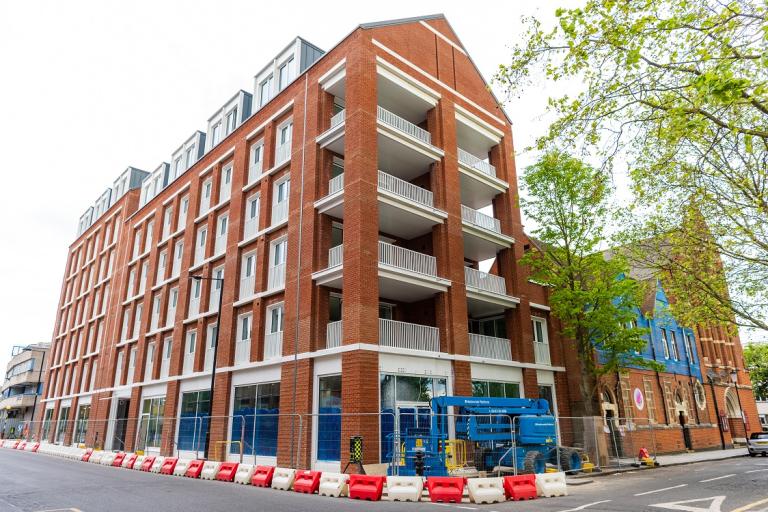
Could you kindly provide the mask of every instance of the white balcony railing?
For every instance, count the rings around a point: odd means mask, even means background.
[[[214,254],[217,255],[224,253],[226,248],[226,234],[216,236],[214,250]]]
[[[163,358],[161,362],[161,364],[160,377],[163,378],[168,377],[169,373],[170,363],[170,359],[168,358]]]
[[[219,293],[214,287],[209,296],[209,304],[208,311],[213,312],[218,311],[219,307]]]
[[[379,241],[379,263],[429,276],[436,277],[436,258],[432,256],[393,245],[385,242]]]
[[[470,349],[470,356],[494,359],[505,360],[512,360],[511,349],[511,343],[509,339],[501,338],[469,333]]]
[[[342,110],[330,118],[330,127],[331,129],[345,121],[345,110]]]
[[[341,265],[343,262],[343,244],[332,247],[333,248],[329,249],[328,258],[328,268],[330,268]]]
[[[265,335],[264,360],[277,358],[282,356],[282,349],[283,331],[273,333],[269,333]]]
[[[248,184],[252,184],[259,179],[262,173],[262,161],[257,162],[253,163],[249,166],[248,177]]]
[[[146,366],[145,364],[144,372],[144,376],[143,381],[147,382],[152,380],[153,362],[148,360]]]
[[[196,317],[199,313],[200,299],[199,297],[197,298],[191,298],[189,304],[189,309],[188,318]]]
[[[535,358],[535,362],[538,364],[550,365],[551,363],[549,345],[545,343],[534,342],[534,346],[535,352],[534,351]]]
[[[329,186],[328,195],[331,195],[342,190],[344,186],[344,175],[343,173],[333,178],[329,182]]]
[[[288,218],[288,200],[276,203],[272,206],[272,219],[271,221],[273,226],[282,222]]]
[[[255,275],[242,277],[240,282],[239,299],[242,300],[248,298],[254,295],[255,291]]]
[[[480,227],[497,233],[501,233],[500,220],[485,214],[477,210],[475,210],[464,205],[461,205],[462,220]]]
[[[286,263],[281,264],[270,267],[268,277],[268,285],[267,289],[270,290],[281,288],[285,285]]]
[[[150,331],[154,331],[158,329],[159,325],[159,321],[160,315],[159,311],[154,311],[151,316]]]
[[[496,177],[496,170],[494,166],[472,154],[458,147],[458,158],[459,162],[464,164],[471,168],[472,168],[490,176]]]
[[[342,325],[342,321],[336,321],[334,322],[330,322],[327,324],[326,339],[326,348],[333,348],[341,346],[341,342],[343,333]]]
[[[186,374],[192,373],[194,365],[194,353],[185,352],[183,364],[183,373]]]
[[[250,359],[250,354],[251,342],[250,338],[245,340],[237,340],[235,347],[235,364],[247,363]]]
[[[428,207],[433,207],[433,193],[430,191],[412,184],[406,181],[386,173],[382,171],[378,171],[378,188],[387,191],[404,198]]]
[[[466,286],[501,295],[506,295],[506,285],[505,281],[502,277],[480,271],[465,266],[465,282]]]
[[[291,142],[289,141],[277,146],[276,150],[275,159],[275,164],[279,165],[289,160],[291,156]]]
[[[195,265],[200,264],[205,258],[205,248],[206,247],[202,246],[203,247],[197,246],[195,251],[194,262]]]
[[[206,350],[204,360],[204,371],[211,371],[213,362],[213,353],[214,351],[212,347],[207,347]]]
[[[135,367],[131,366],[128,367],[126,378],[126,384],[129,385],[133,383],[134,375],[135,371]]]
[[[377,116],[380,121],[394,128],[427,144],[431,144],[431,134],[427,131],[385,109],[380,106],[377,106]]]
[[[388,347],[439,352],[440,347],[439,338],[439,330],[433,327],[379,318],[379,345]]]
[[[254,237],[258,231],[258,217],[253,218],[249,218],[245,220],[244,227],[244,234],[243,239],[247,240]]]

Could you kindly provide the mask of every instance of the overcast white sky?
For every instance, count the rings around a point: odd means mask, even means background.
[[[25,0],[0,2],[0,144],[3,194],[0,206],[0,366],[4,370],[12,345],[51,340],[67,249],[75,237],[78,218],[129,164],[150,171],[169,158],[172,151],[195,130],[204,129],[207,118],[239,89],[253,90],[252,75],[298,34],[327,51],[360,23],[443,12],[487,79],[509,55],[508,46],[521,38],[520,15],[538,14],[551,20],[555,7],[578,4],[580,0],[486,2],[468,5],[466,1],[307,2],[207,1],[47,1]],[[507,106],[519,151],[544,127],[541,117],[549,90],[539,89]],[[530,160],[530,156],[519,155],[518,166],[521,170]]]

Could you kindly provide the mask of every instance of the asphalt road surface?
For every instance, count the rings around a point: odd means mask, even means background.
[[[437,506],[455,512],[470,510],[487,511],[551,511],[555,512],[600,511],[649,511],[678,510],[693,512],[768,512],[768,458],[742,458],[602,476],[585,485],[569,486],[570,496],[490,505],[477,505],[466,502],[460,505],[447,505],[426,503],[362,502],[345,498],[337,499],[257,488],[229,483],[194,480],[153,474],[79,462],[52,456],[4,449],[0,451],[0,512],[78,511],[87,512],[145,512],[149,510],[164,512],[310,511],[314,512],[435,511]]]

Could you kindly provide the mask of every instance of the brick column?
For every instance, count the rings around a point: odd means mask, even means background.
[[[281,372],[280,401],[280,413],[278,435],[278,465],[293,467],[298,459],[298,468],[308,469],[310,465],[312,426],[312,417],[308,414],[312,412],[313,382],[313,374],[314,368],[312,359],[302,359],[295,362],[287,362],[282,365]],[[294,402],[294,388],[296,401]]]
[[[180,381],[175,380],[167,382],[166,389],[166,398],[165,402],[163,426],[161,437],[161,454],[165,456],[172,456],[174,449],[174,444],[176,437],[176,430],[178,426],[177,414],[180,397],[179,393],[180,385]]]
[[[378,353],[370,351],[345,352],[342,356],[342,410],[346,415],[342,417],[341,448],[340,463],[345,466],[349,459],[349,440],[351,436],[359,435],[363,437],[364,450],[363,455],[364,463],[376,463],[379,459],[380,442],[379,437],[379,402]],[[356,467],[350,466],[348,472],[356,472]]]
[[[229,450],[229,446],[222,442],[229,439],[228,431],[229,425],[229,412],[231,381],[232,372],[220,372],[215,374],[215,385],[214,392],[211,403],[212,408],[208,426],[210,432],[208,450],[210,460],[215,460],[224,461]]]

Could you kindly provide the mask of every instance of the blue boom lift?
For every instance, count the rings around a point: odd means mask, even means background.
[[[554,417],[549,412],[549,403],[544,399],[496,398],[445,396],[431,399],[431,426],[428,433],[423,429],[401,433],[399,443],[400,460],[396,472],[401,475],[411,475],[446,476],[452,470],[461,467],[469,451],[477,471],[493,471],[502,468],[516,467],[518,473],[544,473],[547,463],[558,465],[558,461],[563,471],[577,471],[581,469],[582,459],[577,449],[557,446],[557,431]],[[451,424],[456,434],[449,438]],[[453,412],[449,414],[449,407],[453,407]]]

